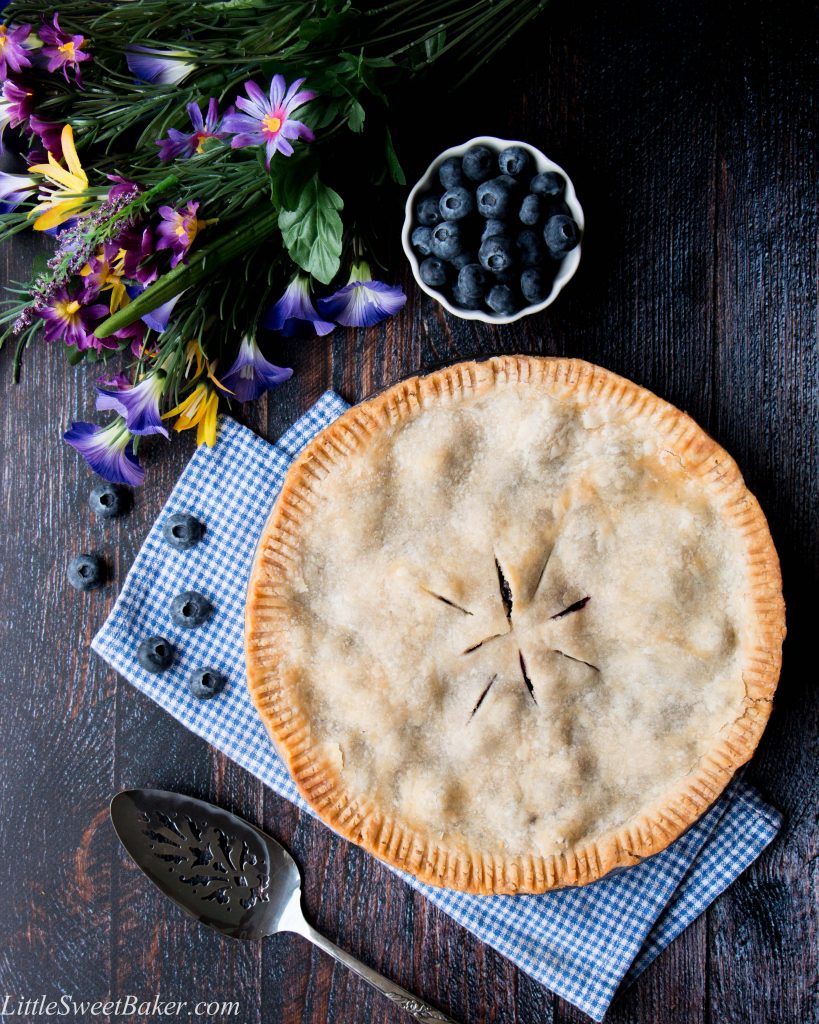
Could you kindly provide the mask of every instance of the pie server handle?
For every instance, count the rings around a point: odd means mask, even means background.
[[[337,946],[302,919],[293,930],[309,940],[352,971],[416,1020],[420,1022],[442,1022],[442,1024],[457,1024],[451,1018],[364,964],[347,952]]]

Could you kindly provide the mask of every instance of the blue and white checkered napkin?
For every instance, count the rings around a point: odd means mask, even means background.
[[[248,695],[244,681],[243,616],[246,586],[256,543],[291,461],[312,437],[348,408],[338,396],[329,391],[273,446],[230,418],[221,418],[216,448],[200,447],[185,470],[136,559],[109,618],[93,642],[94,649],[131,682],[180,721],[302,809],[307,809],[268,737]],[[781,819],[747,785],[737,782],[693,828],[664,852],[632,868],[588,886],[537,896],[473,896],[420,884],[408,875],[405,880],[457,921],[537,980],[600,1021],[619,987],[630,982],[757,857],[779,830]],[[173,626],[168,611],[173,596],[185,589],[198,589],[213,601],[216,611],[204,627],[189,631]],[[205,540],[188,551],[175,551],[162,539],[161,524],[171,511],[191,512],[206,524]],[[138,640],[159,633],[176,643],[179,656],[169,671],[153,676],[139,667],[135,656]],[[205,702],[190,697],[184,680],[195,667],[214,666],[230,679],[221,696]]]

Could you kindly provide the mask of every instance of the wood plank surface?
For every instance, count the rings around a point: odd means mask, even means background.
[[[790,629],[774,715],[747,777],[787,818],[778,841],[612,1006],[610,1024],[809,1024],[819,1021],[817,967],[816,744],[817,442],[817,24],[815,4],[629,0],[617,5],[556,0],[511,54],[480,73],[461,95],[439,87],[395,99],[396,138],[411,181],[442,148],[484,133],[529,140],[568,169],[586,213],[588,226],[579,274],[552,308],[510,327],[496,328],[452,319],[413,286],[396,243],[390,250],[389,269],[404,282],[410,300],[400,316],[367,332],[338,330],[326,339],[272,342],[273,361],[296,368],[292,381],[245,413],[245,422],[274,439],[329,386],[355,402],[405,375],[465,358],[513,352],[578,355],[630,377],[688,411],[734,455],[767,514],[782,561]],[[60,350],[41,344],[27,354],[20,385],[11,384],[11,352],[0,353],[0,674],[0,925],[0,996],[56,996],[239,1001],[241,1024],[397,1022],[406,1019],[385,1000],[294,936],[252,944],[225,941],[172,910],[127,861],[110,829],[106,804],[121,787],[154,785],[197,794],[243,814],[286,842],[306,872],[305,902],[309,918],[333,940],[464,1022],[578,1024],[588,1019],[463,931],[374,860],[295,809],[176,723],[107,668],[88,648],[145,534],[193,449],[187,436],[149,448],[147,481],[130,516],[104,525],[85,506],[91,475],[58,437],[70,420],[93,418],[93,368],[70,368]],[[79,596],[64,583],[65,564],[82,549],[104,553],[114,582],[99,593]],[[0,279],[19,281],[46,240],[26,236],[0,250]],[[397,240],[401,211],[384,208],[384,237]]]

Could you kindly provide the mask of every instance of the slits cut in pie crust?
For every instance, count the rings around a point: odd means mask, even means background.
[[[564,886],[585,884],[663,850],[704,812],[753,753],[767,721],[779,675],[785,624],[779,564],[765,518],[731,457],[688,416],[634,383],[578,359],[497,356],[485,362],[468,362],[402,382],[347,412],[314,439],[292,466],[262,535],[248,590],[246,630],[248,685],[256,707],[307,802],[330,827],[384,861],[428,883],[474,893],[538,893]],[[656,621],[668,635],[650,656],[673,676],[675,665],[709,665],[714,642],[698,604],[698,585],[717,616],[720,587],[710,577],[722,571],[731,583],[734,623],[723,626],[727,636],[741,626],[735,654],[721,657],[714,716],[694,698],[690,713],[703,730],[686,748],[676,729],[666,725],[672,768],[690,748],[697,756],[677,777],[662,758],[664,739],[645,712],[646,750],[629,753],[630,786],[645,785],[645,799],[617,798],[617,737],[608,750],[607,715],[623,725],[634,702],[634,679],[649,680],[630,648],[639,648],[639,607],[633,584],[622,591],[635,627],[628,642],[607,641],[606,622],[617,618],[617,600],[604,600],[606,560],[626,514],[650,533],[652,520],[699,528],[716,515],[712,546],[724,536],[724,556],[670,539],[668,553],[654,540],[645,562],[660,559],[655,586],[664,601],[664,558],[693,596],[668,591],[669,608]],[[402,632],[420,628],[405,597],[424,594],[422,656],[448,729],[439,746],[452,746],[454,736],[497,753],[499,778],[514,782],[515,771],[541,768],[520,763],[530,743],[546,779],[563,779],[566,800],[553,799],[547,828],[528,832],[520,801],[537,796],[537,775],[504,795],[482,780],[479,794],[470,779],[436,778],[435,756],[390,786],[371,759],[381,750],[405,757],[416,720],[400,718],[412,695],[389,692],[389,669],[406,657],[397,645],[393,661],[385,660],[360,625],[390,599],[354,591],[345,610],[322,573],[336,572],[346,536],[368,555],[349,574],[378,567],[396,588],[401,619],[384,643],[400,645]],[[515,543],[481,552],[481,492],[448,514],[447,491],[433,493],[437,479],[454,488],[470,467],[448,465],[454,451],[500,459],[498,479],[508,488],[515,471],[480,430],[482,415],[497,402],[504,413],[501,430],[514,437],[514,411],[554,410],[555,435],[539,439],[522,433],[514,465],[534,467],[519,489],[525,498],[543,474],[556,489],[530,527],[549,538],[549,518],[571,508],[599,508],[599,522],[572,526],[580,555],[565,545],[548,570],[520,530]],[[471,539],[449,575],[440,566],[429,581],[416,576],[412,558],[399,558],[405,525],[396,508],[430,534],[418,551],[436,551],[436,523]],[[572,589],[568,573],[586,565],[596,592]],[[430,428],[406,462],[407,432],[416,422]],[[578,758],[583,742],[601,757],[587,779]],[[433,488],[418,487],[420,507],[413,508],[406,467]],[[697,613],[697,624],[673,620],[675,601]],[[601,679],[623,683],[612,701],[600,687]],[[729,712],[713,735],[707,727],[723,705]],[[487,585],[458,584],[458,574],[475,574]],[[650,774],[652,756],[663,764],[657,784]],[[499,720],[518,726],[505,742]],[[455,441],[433,442],[454,425]],[[464,807],[472,810],[473,824],[458,821]],[[356,494],[366,501],[383,508],[356,508]],[[350,664],[336,654],[350,641]],[[464,686],[453,711],[451,689]],[[563,734],[565,750],[548,747]],[[674,494],[686,496],[677,516]],[[650,586],[646,591],[647,617],[652,615]],[[411,497],[388,503],[403,488]],[[350,685],[349,719],[343,698]],[[508,811],[509,833],[499,825]]]

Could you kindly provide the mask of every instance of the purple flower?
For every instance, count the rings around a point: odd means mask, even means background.
[[[0,27],[0,79],[6,80],[10,71],[18,73],[23,69],[31,66],[31,61],[27,50],[23,45],[30,33],[32,27],[28,25],[21,25],[12,29],[3,23]]]
[[[134,44],[126,48],[126,62],[130,71],[138,81],[153,85],[178,84],[192,72],[197,66],[189,60],[193,55],[189,52],[182,50],[165,50]]]
[[[406,304],[406,296],[401,288],[371,279],[370,268],[366,262],[361,261],[353,266],[348,284],[329,296],[316,302],[321,315],[334,320],[341,325],[352,327],[369,327],[397,313]]]
[[[242,340],[237,358],[231,367],[222,378],[222,385],[230,391],[239,402],[255,401],[263,393],[290,378],[293,373],[292,369],[275,366],[264,358],[255,340],[246,336]]]
[[[159,158],[163,163],[180,158],[188,159],[195,154],[203,151],[204,142],[209,139],[224,139],[227,133],[221,129],[221,121],[219,117],[217,99],[211,98],[204,118],[198,104],[192,102],[186,106],[194,131],[186,133],[173,128],[169,129],[167,139],[156,140],[156,144],[160,147]],[[229,108],[226,117],[233,113],[233,108]]]
[[[262,145],[266,147],[266,164],[269,169],[271,157],[278,151],[289,157],[294,151],[290,141],[302,138],[309,142],[315,140],[312,131],[302,122],[290,118],[291,113],[315,97],[315,92],[299,90],[305,79],[297,79],[288,88],[283,77],[278,74],[273,77],[267,97],[253,81],[245,82],[245,88],[249,98],[239,97],[235,103],[243,113],[226,114],[221,127],[227,132],[236,133],[231,143],[232,148]]]
[[[61,137],[63,126],[57,123],[44,121],[34,114],[29,117],[29,128],[40,140],[46,151],[51,153],[56,160],[62,160],[63,154]],[[42,161],[36,161],[44,164],[47,160],[47,156],[43,155]]]
[[[308,278],[298,273],[288,285],[280,299],[267,311],[261,321],[262,325],[270,330],[279,331],[285,336],[289,337],[304,332],[307,324],[311,325],[318,336],[326,335],[334,329],[335,324],[321,319],[311,303]]]
[[[71,445],[80,453],[92,470],[110,482],[136,486],[140,485],[144,479],[144,472],[133,450],[133,439],[122,419],[118,418],[104,428],[95,424],[80,422],[72,424],[63,436],[64,440]]]
[[[112,410],[124,417],[126,427],[131,434],[139,436],[158,433],[168,438],[168,433],[161,420],[159,408],[159,402],[164,390],[165,372],[160,369],[148,374],[138,385],[124,387],[114,382],[97,387],[97,396],[96,407],[99,411]]]
[[[145,336],[147,332],[147,327],[143,320],[137,320],[132,324],[119,330],[114,333],[114,337],[121,340],[129,340],[132,353],[137,359],[145,353]]]
[[[144,190],[142,186],[117,174],[109,174],[105,176],[113,183],[108,191],[107,198],[113,200],[124,198],[129,202]]]
[[[92,59],[91,54],[83,52],[81,48],[85,40],[83,35],[68,35],[59,26],[58,15],[55,11],[52,24],[45,23],[40,27],[38,34],[44,45],[42,53],[48,60],[47,70],[51,73],[61,68],[67,82],[69,66],[73,70],[76,83],[82,87],[79,63]]]
[[[97,378],[97,384],[104,387],[127,388],[131,386],[131,381],[123,371],[110,377],[101,377]]]
[[[22,202],[31,196],[37,187],[37,183],[34,178],[26,175],[18,175],[0,171],[0,211],[9,212]]]
[[[173,310],[181,295],[181,292],[160,306],[144,314],[141,319],[150,328],[158,333],[164,332],[167,328]]]
[[[123,276],[129,279],[134,280],[145,286],[156,280],[158,273],[156,261],[151,259],[154,255],[154,244],[152,230],[148,227],[142,229],[138,226],[128,225],[115,240],[118,248],[124,251],[123,264]]]
[[[0,136],[4,132],[6,127],[18,127],[26,122],[31,114],[33,98],[33,93],[9,79],[4,82],[0,94]]]
[[[160,240],[156,246],[156,250],[170,249],[172,254],[171,267],[177,266],[183,259],[196,237],[199,231],[206,226],[206,222],[197,218],[199,202],[189,202],[182,209],[178,211],[169,206],[160,207],[158,211],[162,219],[157,231]]]
[[[161,305],[145,313],[141,318],[141,322],[149,328],[160,334],[164,332],[167,328],[174,308],[183,293],[180,292]],[[146,289],[141,285],[126,285],[126,290],[130,299],[134,299]]]
[[[96,338],[93,333],[95,328],[110,313],[106,304],[81,305],[79,301],[71,296],[64,286],[53,292],[47,305],[37,311],[39,316],[45,320],[44,332],[45,340],[52,343],[62,339],[68,346],[75,345],[80,352],[90,348],[117,347],[117,342],[110,339],[101,340]]]

